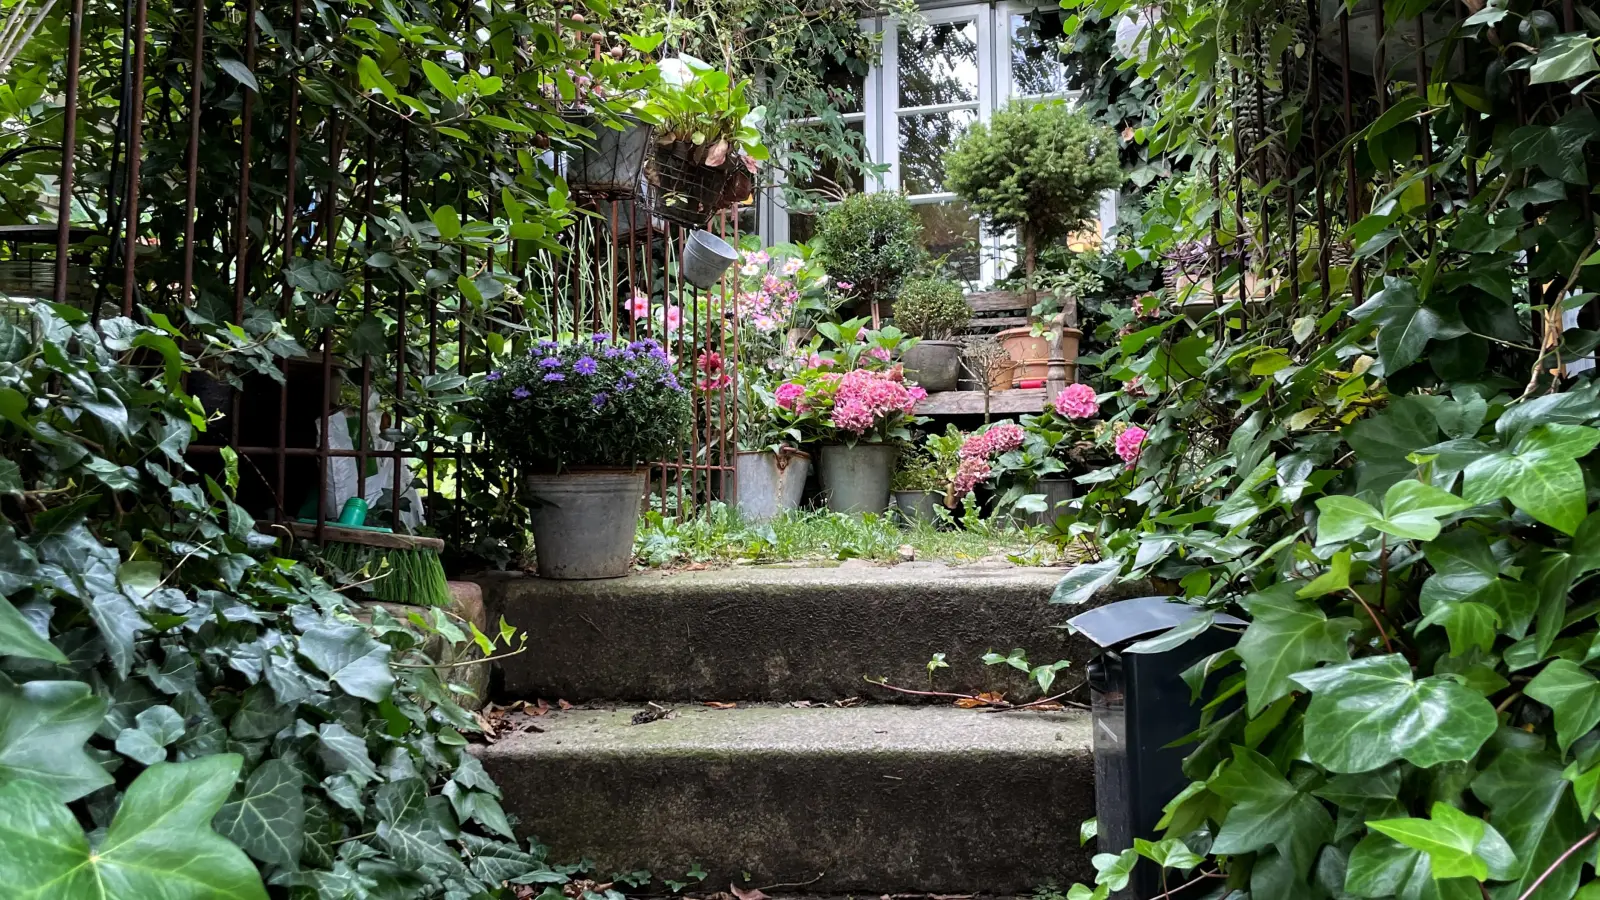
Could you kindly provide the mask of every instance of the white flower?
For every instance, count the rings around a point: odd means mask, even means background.
[[[791,276],[799,272],[803,265],[802,261],[797,258],[791,258],[786,260],[782,268],[782,273],[787,276]]]
[[[752,262],[746,262],[740,270],[743,276],[748,277],[753,277],[759,275],[761,271],[761,267],[758,263]]]

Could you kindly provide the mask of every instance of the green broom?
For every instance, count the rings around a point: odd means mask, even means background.
[[[450,605],[452,598],[440,556],[444,545],[441,539],[393,533],[390,529],[363,525],[367,505],[359,498],[349,498],[337,524],[324,523],[321,536],[326,542],[322,555],[329,563],[349,573],[362,573],[373,580],[363,585],[363,590],[374,599],[391,603],[441,607]],[[303,517],[290,527],[299,538],[312,539],[318,538],[315,520]]]

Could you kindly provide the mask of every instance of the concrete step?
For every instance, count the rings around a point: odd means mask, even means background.
[[[1077,846],[1078,823],[1094,813],[1091,739],[1087,714],[1068,712],[989,712],[943,707],[802,708],[742,705],[730,710],[682,706],[665,719],[633,724],[640,707],[560,711],[522,721],[543,731],[515,733],[477,751],[504,794],[504,808],[521,818],[517,827],[549,844],[556,859],[594,859],[600,878],[641,868],[672,878],[698,864],[710,873],[704,890],[726,890],[725,885],[803,884],[808,892],[1026,893],[1048,879],[1064,883],[1092,876],[1087,853]]]
[[[1068,658],[1074,665],[1059,674],[1062,687],[1078,682],[1092,646],[1058,627],[1081,607],[1050,606],[1047,599],[1066,569],[915,564],[888,567],[777,568],[753,567],[682,573],[649,573],[609,581],[563,582],[524,577],[483,579],[490,616],[502,615],[531,638],[527,652],[504,661],[497,699],[638,700],[838,700],[857,696],[890,703],[915,700],[866,684],[863,678],[886,676],[893,684],[924,689],[1007,692],[1012,699],[1034,699],[1023,674],[1005,665],[985,667],[980,659],[987,650],[1025,649],[1035,665]],[[949,665],[930,680],[926,666],[933,654],[943,652]],[[1123,585],[1097,602],[1146,593]]]

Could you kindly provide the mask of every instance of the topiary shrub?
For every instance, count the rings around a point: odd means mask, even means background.
[[[1119,160],[1117,138],[1111,131],[1059,102],[1040,104],[1016,101],[993,115],[989,124],[974,123],[945,158],[946,187],[960,196],[988,226],[997,230],[1017,228],[1023,243],[1027,290],[1032,300],[1034,270],[1039,243],[1063,237],[1093,218],[1103,193],[1120,185],[1124,177]]]
[[[935,277],[918,277],[907,280],[901,289],[894,305],[894,321],[897,326],[911,335],[927,340],[947,340],[970,321],[972,314],[961,287],[949,281]]]
[[[821,214],[814,241],[815,255],[829,274],[859,302],[876,306],[895,298],[908,274],[919,270],[926,262],[921,223],[905,194],[897,192],[856,193]]]

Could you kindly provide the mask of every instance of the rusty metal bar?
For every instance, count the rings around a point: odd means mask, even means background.
[[[299,77],[297,59],[301,12],[301,0],[292,2],[289,45],[289,97],[283,231],[284,235],[283,268],[287,271],[293,258],[297,222],[296,191],[298,176],[299,130]],[[284,358],[280,363],[280,373],[283,378],[279,392],[279,416],[277,438],[279,453],[276,459],[277,496],[282,498],[285,492],[287,473],[288,361]],[[281,307],[283,315],[291,314],[293,305],[293,286],[286,277]],[[280,504],[279,519],[287,518],[287,510]]]
[[[74,0],[70,16],[68,52],[66,67],[61,169],[58,206],[56,274],[53,289],[54,302],[65,303],[67,294],[69,265],[70,227],[75,167],[77,113],[84,10],[84,0]]]
[[[408,323],[406,297],[408,285],[401,283],[396,292],[396,333],[395,390],[392,421],[393,441],[391,502],[393,514],[393,527],[398,533],[400,526],[400,505],[402,493],[402,474],[404,467],[402,440],[404,434],[403,421],[403,402],[405,395],[405,381]],[[402,120],[401,143],[401,167],[399,187],[402,217],[409,217],[410,181],[409,153],[410,149],[410,135],[409,122]]]
[[[1423,179],[1426,208],[1425,213],[1425,241],[1429,248],[1433,247],[1435,234],[1435,185],[1431,170],[1433,162],[1432,145],[1433,141],[1432,118],[1425,113],[1419,124],[1419,140],[1424,167],[1427,172]],[[1425,14],[1419,14],[1416,21],[1417,51],[1416,64],[1419,94],[1426,107],[1428,100],[1430,77],[1426,56],[1426,39]]]
[[[364,171],[365,185],[361,230],[362,236],[361,295],[363,323],[373,315],[373,289],[370,260],[374,250],[375,219],[374,210],[374,197],[376,189],[376,174],[375,145],[373,133],[369,130],[364,145],[362,166]],[[372,356],[363,351],[361,355],[361,380],[358,409],[358,449],[365,451],[370,443],[375,445],[375,436],[369,432],[368,410],[372,388]],[[356,496],[366,498],[366,467],[364,463],[358,467]],[[377,107],[369,101],[368,108],[369,113]]]
[[[204,81],[203,77],[205,22],[205,0],[194,0],[194,17],[193,50],[191,72],[192,79],[189,115],[189,136],[185,169],[187,182],[184,229],[184,256],[180,303],[187,304],[192,302],[195,247],[194,243],[198,180],[199,139],[202,126],[201,100]]]
[[[1346,175],[1346,195],[1348,226],[1354,226],[1360,217],[1359,210],[1360,187],[1357,180],[1353,146],[1350,142],[1354,134],[1351,77],[1349,14],[1347,9],[1341,9],[1339,17],[1340,43],[1340,56],[1345,144],[1344,152]],[[1364,282],[1363,263],[1358,259],[1352,259],[1346,286],[1358,305],[1364,296]]]
[[[139,223],[139,195],[142,149],[142,120],[144,108],[144,76],[146,60],[148,13],[148,0],[138,0],[132,40],[136,41],[131,81],[132,91],[130,107],[126,194],[126,228],[123,263],[124,268],[122,314],[132,315],[134,303]]]
[[[252,119],[256,92],[242,83],[243,99],[241,116],[239,205],[236,244],[234,322],[243,322],[248,270],[251,155],[252,149]],[[245,66],[253,75],[255,70],[257,29],[256,20],[256,0],[248,0],[246,11]]]

